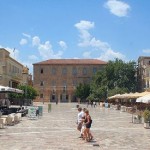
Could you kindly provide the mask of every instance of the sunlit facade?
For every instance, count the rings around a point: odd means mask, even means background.
[[[51,59],[49,60],[33,64],[34,76],[33,74],[34,81],[33,86],[37,89],[39,93],[39,97],[37,97],[36,101],[47,102],[57,102],[55,101],[62,102],[73,102],[77,101],[77,99],[74,94],[74,91],[79,83],[90,83],[91,80],[93,76],[98,70],[102,70],[103,68],[107,63],[103,61],[94,59]]]

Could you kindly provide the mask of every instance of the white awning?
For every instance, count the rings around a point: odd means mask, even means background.
[[[150,94],[143,96],[136,99],[136,102],[146,103],[150,103]]]
[[[9,87],[1,86],[0,84],[0,92],[3,93],[7,92],[8,94],[9,92],[12,93],[10,92],[17,93],[23,93],[23,90],[18,89]]]

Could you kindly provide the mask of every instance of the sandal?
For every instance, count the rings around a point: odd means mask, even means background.
[[[86,142],[90,142],[90,139],[88,138],[86,138]]]

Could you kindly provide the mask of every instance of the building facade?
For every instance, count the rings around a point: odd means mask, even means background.
[[[137,75],[138,87],[138,91],[140,92],[144,91],[148,89],[150,85],[150,57],[146,56],[140,56],[138,59],[138,68]]]
[[[0,85],[7,86],[15,88],[19,85],[22,84],[22,85],[27,84],[27,85],[31,84],[32,86],[32,76],[33,75],[29,74],[29,69],[11,57],[10,58],[10,53],[5,49],[4,48],[0,48]]]
[[[92,77],[98,70],[102,70],[103,68],[107,63],[103,61],[94,59],[51,59],[49,60],[33,64],[34,77],[33,78],[34,82],[33,83],[34,88],[38,90],[39,94],[39,98],[38,96],[36,100],[42,102],[57,102],[55,101],[62,102],[73,102],[77,101],[77,100],[74,94],[74,91],[76,87],[79,83],[90,83]]]
[[[145,84],[145,89],[148,91],[150,91],[150,64],[147,68],[146,66],[145,72],[145,76],[144,78]]]

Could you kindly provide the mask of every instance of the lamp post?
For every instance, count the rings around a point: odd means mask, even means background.
[[[25,106],[27,106],[27,83],[26,82],[24,83],[25,87]]]
[[[109,102],[108,101],[108,84],[106,87],[106,98],[105,103]]]
[[[42,91],[43,95],[42,96],[42,101],[44,105],[44,80],[43,82]]]

